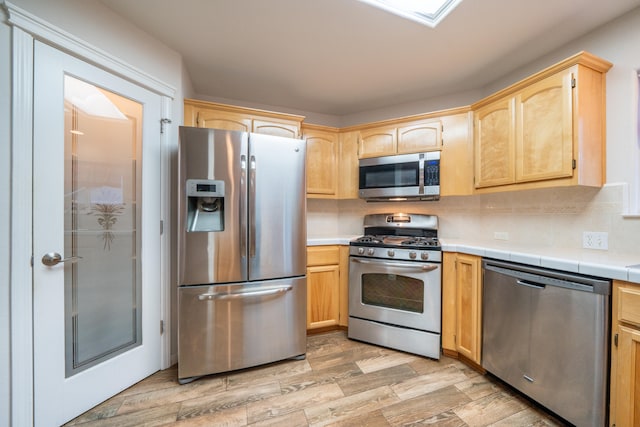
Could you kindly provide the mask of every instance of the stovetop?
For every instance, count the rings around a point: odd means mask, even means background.
[[[414,236],[400,235],[365,235],[350,242],[351,246],[380,247],[395,248],[418,249],[423,249],[440,250],[440,245],[437,237]]]
[[[438,220],[436,216],[430,215],[398,213],[394,214],[376,214],[366,215],[364,221],[364,235],[351,241],[350,255],[358,257],[365,257],[414,261],[441,261],[441,247],[437,235]]]

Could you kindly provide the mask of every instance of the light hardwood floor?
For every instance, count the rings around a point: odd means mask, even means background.
[[[176,367],[155,374],[68,423],[75,426],[324,426],[402,426],[425,425],[450,426],[561,426],[560,422],[487,376],[481,375],[457,360],[443,357],[438,361],[346,339],[344,331],[309,336],[306,360],[291,360],[231,373],[205,377],[185,385],[178,385]]]

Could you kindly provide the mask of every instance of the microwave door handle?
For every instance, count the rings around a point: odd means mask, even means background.
[[[425,172],[424,161],[424,157],[421,153],[419,160],[419,189],[418,193],[421,195],[425,194],[424,193],[425,180],[424,177]]]

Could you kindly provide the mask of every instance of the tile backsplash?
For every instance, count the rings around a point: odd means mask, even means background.
[[[566,188],[544,189],[470,196],[444,197],[436,202],[369,203],[359,200],[330,200],[308,199],[308,238],[315,238],[362,234],[362,220],[365,213],[402,212],[433,214],[439,217],[439,234],[444,239],[494,240],[498,236],[518,245],[529,244],[539,247],[582,249],[582,235],[584,231],[608,232],[609,253],[640,253],[640,219],[622,217],[625,186],[613,184],[600,188]]]

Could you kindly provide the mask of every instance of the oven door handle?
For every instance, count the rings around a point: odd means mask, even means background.
[[[440,266],[437,264],[422,264],[418,265],[414,264],[402,263],[393,262],[375,261],[356,258],[352,258],[351,261],[363,264],[368,264],[385,266],[390,267],[404,268],[422,271],[428,272],[436,269]]]

